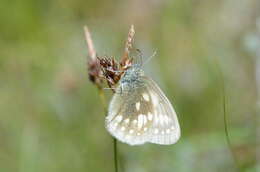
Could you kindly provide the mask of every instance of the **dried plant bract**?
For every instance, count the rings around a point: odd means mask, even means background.
[[[88,70],[89,80],[99,87],[100,88],[103,81],[106,81],[109,87],[113,90],[115,86],[119,81],[124,73],[128,68],[132,66],[133,58],[130,57],[129,54],[132,47],[132,44],[135,31],[134,32],[134,27],[133,24],[130,28],[127,39],[125,45],[124,53],[119,62],[116,61],[115,58],[108,57],[104,56],[97,56],[97,54],[94,48],[93,42],[90,35],[89,31],[87,27],[84,27],[85,31],[86,40],[89,52],[88,54],[90,58],[88,61]]]

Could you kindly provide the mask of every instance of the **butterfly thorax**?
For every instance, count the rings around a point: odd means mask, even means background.
[[[137,88],[143,86],[144,83],[143,82],[141,78],[144,74],[143,70],[140,67],[140,65],[134,65],[126,71],[119,83],[120,90],[124,92],[135,91],[132,89]]]

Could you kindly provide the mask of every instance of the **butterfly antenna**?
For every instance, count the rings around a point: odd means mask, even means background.
[[[157,55],[157,50],[155,50],[151,56],[145,61],[143,65],[147,64],[154,56],[155,58],[156,53]]]

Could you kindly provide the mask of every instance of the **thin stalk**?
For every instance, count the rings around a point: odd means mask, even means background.
[[[235,154],[234,150],[232,149],[232,145],[230,139],[230,137],[228,129],[228,122],[227,118],[226,105],[226,101],[225,86],[223,81],[222,83],[222,101],[223,115],[224,127],[226,140],[230,151],[234,160],[235,165],[238,171],[240,171],[239,164],[238,166],[238,161]]]
[[[115,172],[118,172],[118,162],[117,147],[117,141],[114,137],[113,140],[113,148],[114,164]],[[105,114],[107,114],[107,106],[105,97],[104,92],[102,88],[98,88],[98,91],[102,106],[104,110]]]
[[[100,70],[99,65],[96,64],[98,63],[93,63],[93,66],[89,65],[88,68],[94,71],[89,72],[89,76],[90,75],[92,79],[91,80],[97,87],[98,88],[98,92],[105,115],[107,114],[107,105],[103,89],[100,85]],[[92,40],[91,35],[89,31],[87,26],[84,26],[85,37],[87,45],[88,51],[89,49],[88,54],[90,58],[91,58],[93,62],[96,62],[97,58],[97,54]],[[117,163],[118,165],[117,158],[117,141],[114,137],[113,139],[113,141],[114,147],[113,145],[114,151],[114,158],[115,172],[119,172],[118,171]]]
[[[105,95],[104,94],[104,90],[103,92],[102,88],[98,88],[98,92],[101,102],[103,109],[105,113],[106,116],[107,113],[107,107]]]
[[[217,68],[220,75],[221,84],[222,98],[223,117],[224,127],[225,136],[228,147],[229,150],[233,158],[235,167],[238,170],[236,171],[241,171],[238,164],[238,159],[237,161],[236,155],[233,149],[232,150],[232,145],[230,139],[229,131],[228,128],[228,124],[226,103],[226,90],[225,86],[224,77],[222,72],[219,66],[217,64]]]
[[[113,139],[114,149],[114,160],[115,172],[118,172],[118,166],[117,163],[118,165],[117,152],[117,141],[114,137]]]

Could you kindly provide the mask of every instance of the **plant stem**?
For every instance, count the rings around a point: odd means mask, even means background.
[[[118,166],[117,163],[118,165],[117,154],[117,141],[114,137],[113,139],[114,149],[114,160],[115,172],[118,172]]]
[[[231,143],[229,134],[228,129],[227,115],[226,110],[226,102],[225,87],[224,83],[222,83],[222,91],[223,95],[222,98],[223,106],[222,104],[223,112],[224,127],[226,140],[230,151],[233,157],[235,165],[238,171],[240,171],[238,164],[238,163],[234,150],[232,149],[232,145]]]
[[[105,113],[106,116],[107,113],[107,108],[106,101],[103,89],[102,88],[98,88],[98,92],[101,102],[103,109]]]
[[[241,171],[238,164],[238,159],[237,161],[236,155],[233,149],[232,150],[232,145],[230,139],[230,137],[228,129],[228,121],[227,117],[226,102],[226,92],[224,78],[223,74],[219,66],[217,64],[217,68],[220,75],[221,84],[222,98],[223,117],[224,127],[225,136],[228,147],[229,150],[233,158],[235,166],[237,170],[237,171]]]
[[[105,115],[107,114],[107,105],[103,89],[100,85],[100,82],[96,82],[99,81],[100,73],[101,72],[99,66],[97,63],[93,63],[96,70],[91,69],[95,72],[91,76],[95,78],[91,81],[96,85],[98,89],[98,92]],[[87,41],[87,46],[89,51],[88,54],[93,61],[97,60],[97,54],[89,31],[87,26],[84,26],[85,35],[86,43]],[[113,139],[113,141],[114,147],[113,145],[114,151],[114,158],[115,172],[118,172],[118,168],[117,163],[118,165],[117,158],[117,141],[114,137]],[[132,31],[130,35],[131,36],[129,39],[129,48],[131,45],[132,40],[134,33],[134,29],[132,25],[130,30]],[[92,68],[90,67],[88,66],[88,68]],[[98,79],[97,81],[94,79]],[[98,70],[99,72],[95,71]]]
[[[117,141],[114,137],[113,139],[113,146],[114,160],[114,164],[115,172],[118,172],[118,164],[117,149]],[[104,110],[105,114],[107,114],[107,108],[106,101],[103,89],[102,88],[98,88],[98,91],[102,106]]]

